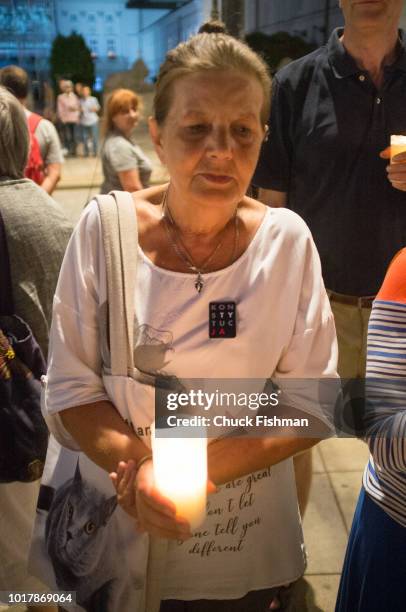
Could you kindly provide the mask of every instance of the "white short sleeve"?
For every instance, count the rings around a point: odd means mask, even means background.
[[[67,408],[108,399],[102,380],[99,329],[99,316],[100,306],[106,299],[106,287],[105,268],[100,219],[97,205],[94,200],[87,207],[73,233],[64,258],[54,300],[49,352],[48,381],[46,393],[46,414],[54,414]]]
[[[138,159],[135,148],[130,142],[123,138],[118,137],[113,139],[111,143],[109,143],[108,154],[109,162],[112,168],[115,172],[119,172],[133,170],[138,170]]]
[[[331,428],[340,397],[340,386],[337,371],[338,350],[334,319],[322,277],[320,259],[309,230],[307,230],[305,237],[303,274],[294,332],[277,366],[275,378],[288,405],[316,417]]]

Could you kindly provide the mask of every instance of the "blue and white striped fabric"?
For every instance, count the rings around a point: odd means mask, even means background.
[[[406,304],[378,299],[374,301],[368,329],[367,370],[367,407],[366,416],[368,427],[368,442],[371,454],[364,473],[363,484],[366,491],[384,511],[402,526],[406,527]]]

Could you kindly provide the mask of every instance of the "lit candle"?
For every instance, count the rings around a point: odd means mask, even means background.
[[[206,514],[207,474],[207,441],[205,428],[178,427],[155,430],[155,426],[151,427],[152,437],[153,464],[155,483],[157,488],[161,494],[171,500],[176,505],[176,512],[179,517],[185,518],[193,530],[204,521]],[[194,437],[190,437],[192,432]]]
[[[398,154],[406,151],[406,135],[391,135],[391,161],[393,161],[393,157]]]

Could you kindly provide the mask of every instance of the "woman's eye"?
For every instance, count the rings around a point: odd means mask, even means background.
[[[242,125],[240,126],[236,126],[235,129],[236,133],[240,136],[246,137],[251,136],[252,132],[251,128]]]
[[[191,134],[201,134],[207,131],[207,126],[204,124],[194,124],[196,125],[191,125],[187,127],[188,132]]]

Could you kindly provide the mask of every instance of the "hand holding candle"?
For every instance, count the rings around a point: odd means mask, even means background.
[[[402,191],[406,191],[406,136],[400,135],[391,135],[391,145],[379,154],[382,159],[391,159],[390,165],[386,169],[388,174],[388,178],[394,188]]]
[[[111,472],[110,477],[116,490],[118,504],[126,513],[137,521],[137,527],[140,532],[144,531],[161,538],[180,540],[191,538],[190,525],[183,519],[176,517],[176,510],[174,504],[157,491],[154,481],[152,461],[143,462],[139,469],[134,461],[130,460],[128,462],[120,461],[116,472]]]

